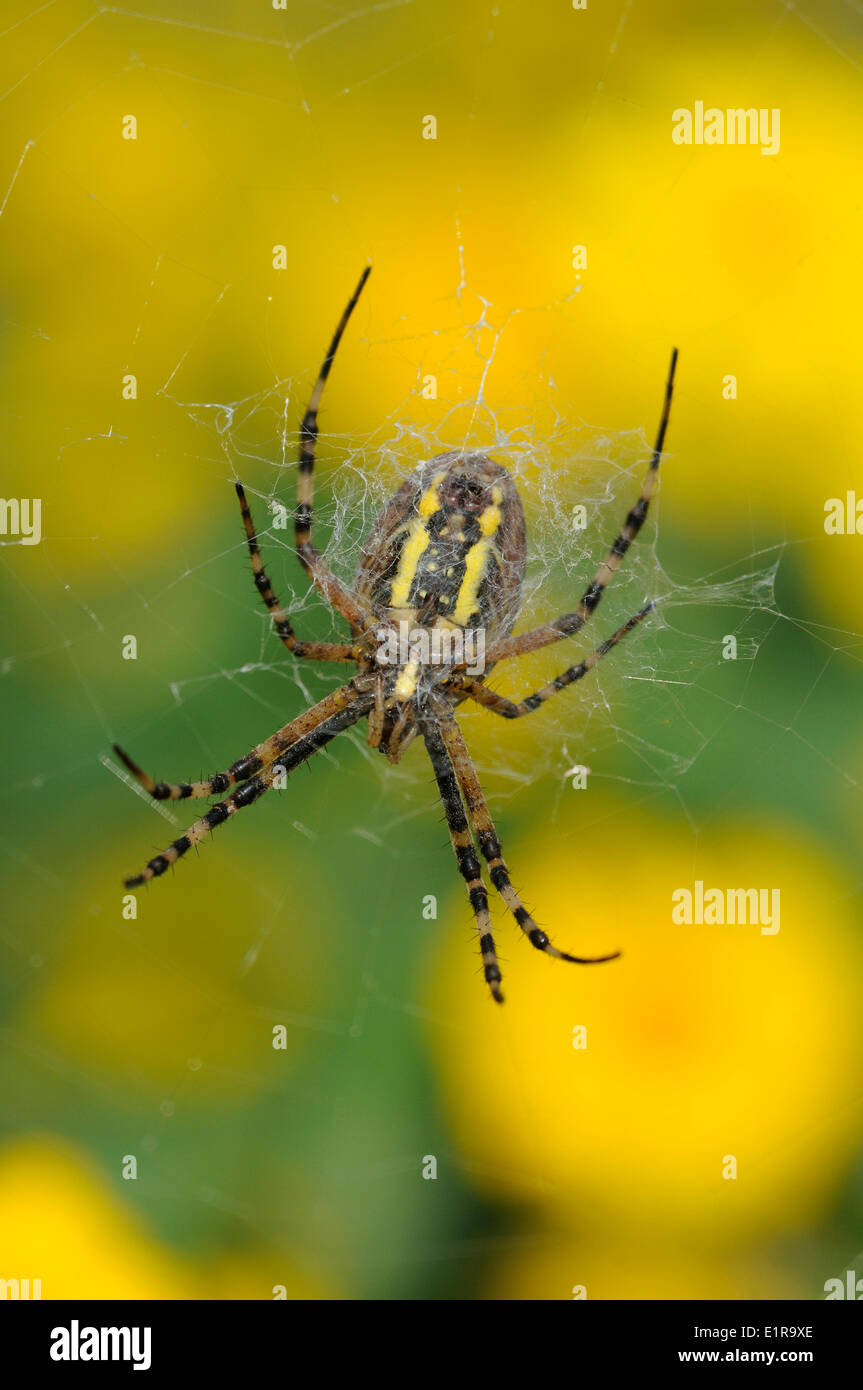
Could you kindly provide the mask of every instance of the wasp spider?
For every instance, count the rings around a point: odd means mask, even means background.
[[[620,563],[644,523],[656,483],[669,415],[677,353],[673,351],[658,432],[641,493],[575,610],[519,635],[511,635],[519,610],[526,555],[524,515],[514,481],[506,469],[482,453],[456,451],[436,457],[402,485],[384,509],[362,549],[354,585],[349,589],[336,577],[311,540],[313,481],[320,401],[340,340],[370,272],[366,267],[337,327],[313,390],[300,428],[295,550],[305,572],[327,602],[350,626],[350,639],[340,644],[299,639],[267,576],[243,486],[236,486],[256,586],[284,646],[297,658],[356,664],[353,678],[281,728],[226,769],[200,782],[173,784],[153,781],[117,746],[115,752],[142,786],[157,800],[198,799],[231,791],[125,885],[131,889],[161,875],[209,832],[264,795],[278,778],[304,763],[339,734],[367,718],[369,744],[397,763],[416,734],[423,739],[435,776],[459,870],[464,879],[477,928],[485,978],[495,1000],[502,1003],[501,978],[477,848],[488,865],[488,877],[533,947],[559,959],[583,965],[611,960],[620,953],[585,959],[559,950],[530,915],[512,885],[497,835],[454,710],[468,699],[507,719],[523,717],[584,676],[653,610],[650,602],[590,653],[517,704],[490,690],[484,681],[495,664],[571,637],[588,623]],[[484,634],[485,668],[476,676],[455,643],[444,660],[431,659],[429,639],[462,634],[469,628]],[[410,634],[406,660],[394,663],[383,655],[386,637],[407,630]]]

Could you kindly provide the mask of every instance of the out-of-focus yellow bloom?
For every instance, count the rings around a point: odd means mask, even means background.
[[[288,1299],[332,1296],[319,1281],[303,1276],[294,1262],[260,1249],[216,1253],[212,1258],[196,1260],[173,1253],[158,1243],[131,1209],[110,1191],[102,1178],[72,1148],[39,1136],[7,1146],[0,1154],[0,1278],[40,1279],[42,1299],[172,1299],[219,1298],[272,1299],[274,1286],[281,1284]]]
[[[861,951],[852,928],[852,900],[840,866],[795,832],[765,831],[756,824],[706,828],[698,844],[689,832],[588,791],[578,831],[563,839],[560,831],[507,847],[509,862],[556,942],[585,956],[622,947],[622,960],[586,969],[544,959],[525,944],[512,945],[513,927],[502,918],[496,927],[504,962],[505,1007],[494,1011],[465,958],[464,911],[459,907],[438,980],[435,1009],[465,1020],[463,1029],[442,1032],[437,1042],[452,1116],[466,1160],[480,1172],[484,1189],[536,1204],[572,1226],[728,1243],[800,1228],[821,1212],[834,1193],[863,1130],[861,1067],[863,1028],[856,991]],[[780,888],[780,931],[766,936],[758,925],[688,926],[671,923],[672,892],[699,879],[707,886]],[[586,1028],[586,1049],[574,1047],[578,1027]]]
[[[191,1266],[162,1249],[125,1205],[106,1191],[105,1186],[73,1150],[39,1138],[13,1144],[0,1154],[0,1222],[4,1277],[41,1279],[42,1298],[192,1298],[195,1280]]]
[[[232,854],[225,838],[205,845],[205,853],[156,886],[160,893],[137,894],[137,919],[126,920],[120,877],[150,855],[154,827],[166,842],[178,832],[156,820],[134,834],[116,838],[93,867],[94,881],[117,885],[115,891],[94,903],[76,896],[50,963],[42,966],[44,982],[16,1023],[37,1046],[57,1052],[65,1062],[97,1074],[130,1094],[153,1093],[173,1107],[228,1104],[247,1100],[253,1089],[281,1082],[308,1039],[308,1029],[295,1025],[294,1014],[312,1018],[327,964],[324,947],[314,934],[285,929],[286,899],[261,901],[255,893],[254,870],[238,873],[236,835]],[[246,826],[257,857],[267,854],[267,815]],[[105,795],[122,801],[126,794],[121,784],[106,786]],[[189,822],[194,816],[193,803],[181,803]]]
[[[336,37],[304,50],[287,90],[276,47],[211,37],[191,54],[184,28],[125,18],[123,52],[147,38],[160,75],[120,62],[107,19],[96,20],[73,45],[57,47],[53,15],[37,15],[26,28],[36,67],[21,53],[9,55],[4,169],[12,171],[42,119],[4,211],[2,236],[16,346],[3,374],[15,411],[7,414],[10,490],[44,495],[54,566],[93,585],[117,583],[105,560],[139,537],[147,556],[210,552],[203,527],[232,506],[223,437],[192,419],[175,401],[233,401],[268,388],[276,376],[310,379],[339,307],[366,255],[376,262],[375,281],[327,397],[333,428],[358,440],[395,409],[434,429],[448,399],[476,391],[494,344],[494,363],[482,390],[491,410],[537,410],[551,374],[562,410],[610,429],[653,424],[671,339],[681,347],[680,389],[669,446],[677,460],[670,520],[690,534],[729,528],[745,542],[803,538],[817,544],[795,552],[817,587],[820,604],[860,627],[860,561],[851,542],[823,543],[823,503],[850,487],[863,418],[854,352],[861,287],[852,66],[791,15],[757,55],[757,96],[740,91],[740,57],[753,11],[741,0],[727,8],[724,36],[677,30],[663,7],[629,19],[609,61],[607,16],[576,15],[562,7],[529,27],[517,6],[495,27],[494,67],[477,70],[470,16],[452,35],[449,85],[441,80],[436,52],[421,45],[406,68],[401,29],[352,27],[349,65]],[[780,150],[770,157],[754,147],[680,147],[671,140],[672,111],[697,95],[722,107],[747,101],[782,110]],[[269,487],[281,452],[278,411],[238,431],[264,462],[249,481]],[[423,141],[417,92],[433,88],[440,126],[436,141]],[[472,289],[488,300],[487,327],[454,357],[466,321],[484,312]],[[439,400],[409,400],[420,369],[438,376]],[[46,255],[44,228],[62,216],[63,255]],[[31,556],[28,582],[54,585],[56,569]],[[225,32],[248,25],[247,6],[224,5]],[[303,64],[313,57],[314,115],[305,110]],[[465,99],[489,78],[490,89],[466,120]],[[136,113],[137,139],[121,138],[125,111]],[[272,268],[276,244],[288,248],[284,271]],[[737,377],[737,400],[722,397],[727,375]],[[460,245],[468,286],[457,300]],[[122,398],[127,374],[136,376],[136,400]],[[573,266],[573,246],[585,246],[585,268]],[[364,130],[363,159],[349,133]],[[375,82],[354,81],[371,66]]]

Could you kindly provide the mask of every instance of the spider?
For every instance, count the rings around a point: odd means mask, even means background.
[[[486,861],[489,879],[532,946],[552,957],[582,965],[614,960],[620,952],[597,957],[578,957],[556,948],[515,892],[474,766],[453,711],[468,699],[509,720],[525,716],[583,677],[654,609],[651,601],[586,656],[516,704],[488,688],[484,681],[495,664],[573,636],[588,623],[621,561],[643,525],[655,489],[670,411],[677,351],[672,352],[658,432],[641,493],[575,610],[518,635],[511,633],[519,611],[526,556],[525,524],[518,492],[507,469],[482,453],[458,450],[435,457],[404,482],[381,513],[363,547],[353,588],[343,585],[311,541],[313,478],[321,397],[339,344],[372,267],[366,266],[339,322],[321,367],[300,427],[295,549],[303,570],[330,606],[350,625],[350,640],[340,643],[300,640],[267,575],[243,485],[236,485],[255,584],[283,644],[297,659],[356,664],[356,675],[232,764],[204,781],[176,784],[154,781],[116,744],[115,752],[138,782],[157,800],[197,799],[232,791],[124,885],[131,890],[161,875],[206,834],[261,797],[278,779],[301,765],[341,733],[367,718],[369,745],[397,763],[416,734],[421,735],[432,766],[459,871],[465,881],[477,930],[485,979],[495,1000],[502,1003],[501,975],[492,931],[488,897],[477,849]],[[461,636],[471,626],[485,638],[485,665],[479,676],[470,673],[466,659],[442,640]],[[385,638],[404,632],[409,631],[407,659],[394,663],[385,656]]]

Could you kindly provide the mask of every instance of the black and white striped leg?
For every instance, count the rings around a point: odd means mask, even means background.
[[[332,692],[316,705],[303,712],[235,762],[227,769],[201,781],[178,784],[158,782],[140,768],[118,744],[112,745],[113,750],[141,786],[156,800],[200,799],[223,792],[253,776],[277,757],[281,751],[313,729],[319,722],[352,702],[368,682],[360,678],[355,678],[344,686]]]
[[[281,773],[288,774],[331,741],[339,733],[349,728],[368,712],[371,702],[369,696],[356,695],[328,718],[325,713],[301,736],[282,748],[269,765],[245,782],[227,798],[217,803],[166,849],[149,861],[140,873],[129,877],[124,881],[126,888],[135,888],[164,873],[208,833],[222,824],[237,812],[252,804],[270,788]],[[320,712],[322,703],[314,709]]]
[[[242,484],[237,482],[235,486],[240,505],[252,567],[255,586],[271,616],[276,633],[287,649],[299,657],[338,662],[349,662],[359,660],[359,648],[345,644],[302,641],[298,639],[288,616],[277,597],[265,569],[254,523]]]
[[[481,869],[469,827],[454,771],[436,723],[431,722],[423,727],[423,734],[444,809],[451,841],[460,873],[465,880],[470,903],[475,918],[485,979],[496,1002],[503,1003],[504,997],[501,988],[501,974],[492,933],[487,891],[482,879]]]
[[[454,771],[480,851],[488,863],[491,881],[522,930],[535,948],[559,959],[578,964],[601,963],[618,958],[620,951],[597,957],[581,957],[559,950],[534,920],[513,888],[497,834],[489,812],[466,744],[456,721],[442,713],[439,723],[441,737],[451,765]]]
[[[372,615],[335,576],[311,540],[313,493],[313,479],[318,431],[318,411],[322,395],[342,336],[371,270],[371,266],[366,266],[354,292],[340,319],[322,364],[300,427],[297,499],[295,518],[295,549],[301,565],[331,606],[349,621],[356,632],[362,630],[372,623]]]
[[[502,717],[509,719],[519,718],[534,711],[553,696],[584,677],[617,643],[637,626],[656,606],[651,601],[598,647],[586,658],[570,667],[544,686],[517,703],[505,698],[478,681],[466,679],[458,686],[474,700]]]

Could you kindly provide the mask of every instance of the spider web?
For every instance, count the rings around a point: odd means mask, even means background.
[[[559,291],[525,304],[507,303],[488,287],[483,246],[462,219],[459,191],[440,218],[434,311],[413,308],[409,279],[395,297],[360,184],[346,177],[334,151],[332,117],[403,99],[402,77],[468,45],[476,60],[467,79],[467,114],[475,119],[494,84],[496,8],[467,19],[407,0],[343,9],[306,4],[285,15],[266,8],[150,2],[145,10],[52,0],[28,12],[19,6],[4,33],[21,53],[0,93],[1,104],[61,73],[53,96],[15,108],[14,129],[27,133],[8,164],[0,206],[0,238],[17,243],[39,230],[37,191],[47,189],[81,242],[132,248],[126,297],[116,311],[101,303],[113,364],[130,373],[144,352],[152,368],[145,446],[169,461],[182,496],[159,511],[173,544],[149,555],[147,534],[114,534],[65,532],[46,490],[46,539],[37,551],[3,541],[2,555],[17,620],[1,659],[6,698],[19,714],[34,700],[25,738],[7,752],[7,802],[16,809],[1,840],[11,880],[27,876],[26,902],[2,929],[14,1005],[30,974],[51,967],[71,945],[56,912],[64,876],[91,838],[63,840],[66,817],[109,823],[126,795],[140,794],[109,753],[116,737],[155,774],[182,778],[220,768],[345,678],[340,668],[311,669],[281,648],[252,589],[231,482],[245,482],[271,580],[301,637],[324,639],[343,632],[304,577],[292,554],[290,520],[296,488],[296,430],[329,333],[367,256],[376,268],[343,342],[324,401],[316,475],[315,537],[336,573],[350,582],[361,545],[385,501],[418,463],[457,446],[487,451],[512,469],[527,513],[529,563],[519,630],[574,608],[640,488],[659,410],[668,357],[650,363],[649,413],[621,401],[603,424],[581,418],[571,379],[560,385],[561,363],[579,334],[584,290],[575,272],[552,277]],[[510,696],[528,694],[653,598],[658,610],[587,678],[518,726],[466,709],[461,720],[495,813],[504,823],[526,794],[557,837],[569,836],[580,815],[573,774],[630,788],[634,804],[674,802],[696,834],[735,797],[735,778],[705,788],[728,733],[741,722],[762,725],[766,741],[832,794],[858,784],[825,737],[820,692],[839,667],[842,680],[859,678],[860,637],[836,624],[813,622],[796,594],[795,550],[808,538],[760,532],[752,517],[704,547],[689,543],[682,511],[668,502],[681,471],[698,465],[678,451],[674,406],[658,495],[645,527],[578,648],[572,641],[495,671],[490,684]],[[104,89],[186,115],[200,91],[216,91],[249,132],[260,119],[290,120],[305,136],[291,179],[315,223],[278,283],[256,273],[228,235],[223,257],[175,244],[169,204],[139,226],[137,193],[96,187],[85,159],[70,169],[57,131],[78,121],[84,137]],[[454,875],[422,752],[416,745],[396,769],[368,749],[361,728],[316,757],[310,775],[352,787],[347,832],[363,841],[370,881],[393,880],[407,867],[399,836],[416,821],[428,821],[437,856],[427,890],[447,898]],[[375,1012],[422,1017],[424,1008],[382,972],[381,919],[359,911],[349,926],[361,944],[345,969],[357,977],[327,1014],[259,1004],[261,1020],[285,1022],[326,1054],[332,1039],[363,1039]],[[57,1053],[40,1052],[12,1009],[4,1070],[13,1083],[12,1126],[46,1123],[56,1099],[52,1078],[43,1111],[27,1102],[23,1077],[58,1076],[87,1099],[123,1111],[120,1089]],[[63,440],[56,462],[86,481],[88,460],[123,459],[132,431],[118,401],[113,384],[48,413]],[[278,875],[257,862],[236,865],[253,905],[235,975],[254,974],[271,939],[290,927],[290,897]],[[75,351],[78,324],[48,319],[45,297],[28,283],[4,323],[8,354]],[[228,1212],[235,1226],[262,1229],[229,1165],[197,1179],[178,1163],[172,1202]],[[131,712],[126,713],[106,672],[126,631],[162,655],[156,672],[139,658]],[[322,844],[328,831],[320,804],[307,816],[305,783],[296,778],[277,806],[297,846]],[[140,1145],[148,1153],[170,1144],[168,1125],[198,1081],[190,1062],[164,1090]],[[144,859],[186,826],[185,809],[147,801],[134,820]],[[583,122],[594,121],[634,7],[627,3],[603,37]],[[796,687],[777,698],[771,684],[773,653],[803,634],[808,658]],[[315,1078],[273,1083],[267,1058],[245,1065],[281,1101],[318,1103]],[[798,8],[796,16],[826,48],[844,55],[844,35],[833,12],[816,20]],[[392,1151],[365,1175],[381,1199],[391,1176],[415,1165],[414,1151]],[[14,451],[36,424],[7,394],[2,404]],[[232,828],[179,873],[206,875],[215,855],[233,856]],[[315,261],[316,228],[341,250],[333,268]],[[208,161],[216,181],[239,150],[217,145]],[[92,904],[108,900],[108,889],[83,875],[76,887]],[[785,22],[784,8],[757,6],[768,35]],[[199,1024],[203,1057],[220,1017],[204,1010]],[[245,636],[221,650],[222,618],[236,632],[241,615]],[[348,767],[360,760],[367,790],[361,797]],[[6,492],[32,495],[23,470]],[[387,319],[378,282],[401,308]],[[683,343],[678,392],[690,391]],[[146,477],[129,475],[128,488],[151,492]],[[525,333],[539,351],[525,370]],[[66,751],[63,710],[77,730]],[[237,341],[233,362],[213,345]],[[734,661],[721,655],[729,635],[737,642]],[[380,915],[397,900],[385,887]],[[241,853],[255,856],[253,830]],[[260,63],[249,79],[249,48]],[[315,295],[296,287],[312,276]]]
[[[487,318],[494,308],[462,280],[448,308],[455,325],[423,336],[457,340],[444,354],[451,361],[459,354],[458,400],[438,399],[439,417],[433,428],[416,420],[416,390],[404,397],[380,427],[365,436],[328,434],[322,438],[314,523],[327,539],[323,550],[331,567],[348,585],[354,576],[362,544],[389,497],[420,463],[455,448],[484,451],[507,465],[524,500],[529,526],[529,562],[519,628],[524,630],[573,607],[638,493],[652,446],[644,429],[606,432],[567,417],[552,376],[545,378],[527,404],[511,407],[494,396],[494,360],[517,309],[496,326]],[[674,788],[716,733],[715,721],[705,728],[689,723],[685,691],[705,688],[717,673],[723,635],[733,635],[742,672],[730,693],[715,692],[718,708],[734,709],[765,634],[783,617],[774,592],[785,543],[739,558],[722,572],[677,583],[660,563],[656,521],[662,505],[657,500],[649,526],[614,582],[614,612],[628,616],[650,598],[658,603],[651,639],[628,643],[570,700],[551,703],[519,754],[512,749],[512,727],[494,722],[484,768],[517,786],[555,769],[565,779],[569,765],[566,739],[625,741],[633,757],[631,780]],[[251,396],[222,404],[171,399],[224,453],[231,478],[243,480],[251,468],[261,477],[255,504],[271,577],[278,574],[277,590],[305,631],[336,639],[342,631],[298,567],[293,553],[291,522],[296,476],[297,419],[308,395],[309,381],[280,381]],[[571,642],[535,661],[523,660],[496,674],[490,685],[509,691],[529,685],[528,670],[540,681],[573,661]],[[670,700],[676,728],[668,746],[638,731],[653,694],[665,725]],[[266,615],[259,615],[258,659],[228,676],[273,670],[274,646]],[[410,334],[418,389],[433,373],[440,349],[426,359],[423,337]],[[308,665],[276,650],[275,661],[312,698],[303,678]],[[601,614],[581,642],[587,651],[607,634],[610,619]],[[368,759],[387,786],[400,775],[372,753]],[[687,609],[712,618],[705,633],[687,619]],[[258,452],[255,439],[276,439],[276,455]],[[573,308],[574,298],[535,312],[551,314]],[[626,694],[625,681],[664,689]],[[172,682],[172,697],[181,704],[186,680]],[[365,340],[363,346],[390,347],[397,339]],[[217,671],[190,681],[224,681],[225,673]],[[625,722],[606,690],[609,675]],[[680,725],[689,726],[689,738],[681,748]],[[462,394],[472,377],[477,384],[466,400]],[[674,469],[672,449],[664,467]],[[419,759],[408,761],[411,778]],[[480,316],[464,318],[475,307]]]

